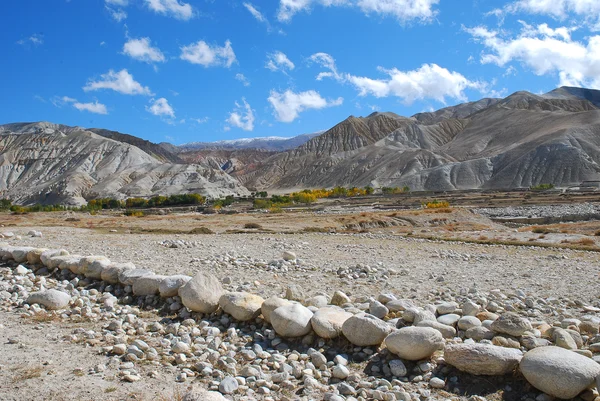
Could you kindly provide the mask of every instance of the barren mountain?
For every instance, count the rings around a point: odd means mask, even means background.
[[[251,171],[233,174],[247,187],[261,189],[288,189],[336,186],[400,186],[407,185],[415,190],[442,190],[488,188],[504,189],[550,183],[559,186],[575,185],[585,180],[600,180],[600,91],[564,87],[540,96],[525,92],[518,92],[503,99],[484,99],[406,118],[390,113],[376,113],[364,118],[351,117],[296,149],[271,156]]]
[[[177,156],[176,152],[172,152],[158,144],[155,144],[149,141],[131,135],[120,133],[120,132],[96,128],[91,128],[87,130],[104,137],[136,146],[148,154],[163,162],[180,163],[184,162]]]
[[[223,170],[229,174],[243,174],[245,169],[254,169],[261,161],[279,152],[258,149],[202,149],[198,150],[191,150],[179,153],[178,156],[184,161],[188,163],[194,163],[211,168]]]
[[[293,149],[305,143],[311,139],[321,134],[323,131],[309,134],[304,134],[289,138],[285,137],[267,137],[245,138],[230,140],[224,140],[212,142],[193,142],[180,145],[176,147],[180,151],[185,152],[194,150],[211,149],[227,149],[231,150],[250,149],[257,149],[269,151],[283,151]],[[173,152],[174,150],[170,144],[166,144],[165,148]]]
[[[139,196],[163,195],[194,192],[210,196],[243,195],[249,192],[224,171],[191,164],[175,164],[163,162],[131,144],[103,137],[83,128],[41,122],[0,125],[0,197],[8,196],[16,203],[52,203],[83,204],[85,200],[100,196],[120,198]]]

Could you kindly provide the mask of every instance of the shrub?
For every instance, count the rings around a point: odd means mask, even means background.
[[[244,228],[249,229],[261,229],[263,228],[260,224],[256,223],[246,223],[244,226]]]
[[[531,231],[533,232],[531,233],[542,234],[549,234],[550,232],[550,230],[546,228],[538,226],[534,226],[536,227],[532,227]]]
[[[443,201],[433,200],[435,201],[423,203],[423,207],[426,209],[436,209],[449,208],[450,205],[448,201]]]
[[[8,199],[0,199],[0,211],[3,211],[10,210],[10,209],[12,205],[11,201]]]
[[[530,189],[530,190],[535,191],[542,191],[549,190],[554,188],[554,184],[545,184],[543,183],[535,186],[531,186]]]
[[[124,214],[126,215],[124,216],[137,217],[142,217],[144,216],[144,212],[143,211],[135,210],[126,210]]]

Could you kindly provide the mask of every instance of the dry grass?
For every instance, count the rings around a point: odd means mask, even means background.
[[[41,365],[19,365],[11,369],[15,374],[13,378],[13,382],[18,382],[40,377],[44,371],[44,367]]]
[[[40,312],[31,317],[31,320],[41,323],[46,323],[57,322],[62,320],[60,316],[55,313],[51,312],[44,311],[40,311]]]

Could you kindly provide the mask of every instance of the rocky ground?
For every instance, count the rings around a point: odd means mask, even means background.
[[[3,240],[14,249],[0,261],[0,400],[131,400],[178,399],[301,400],[541,400],[552,399],[538,389],[566,398],[576,396],[600,374],[600,298],[597,290],[600,279],[599,253],[582,250],[433,241],[385,232],[332,234],[326,233],[273,233],[198,235],[137,234],[82,228],[19,225],[0,229],[15,234]],[[161,275],[212,276],[218,284],[210,293],[235,293],[216,301],[221,307],[214,313],[193,312],[181,292],[160,297],[158,287],[161,276],[136,283],[111,283],[93,278],[113,265],[126,270],[125,261]],[[111,262],[78,259],[69,266],[53,266],[49,253],[45,264],[33,249],[64,249],[73,255],[105,255]],[[582,400],[593,400],[599,394],[590,390],[579,395]],[[47,289],[59,290],[49,304]],[[319,322],[332,336],[344,336],[327,340]],[[269,324],[267,316],[280,306]],[[15,262],[13,255],[22,256],[26,259]],[[289,326],[299,332],[290,337]],[[214,394],[200,393],[201,389],[213,390]],[[568,371],[575,365],[584,372]]]

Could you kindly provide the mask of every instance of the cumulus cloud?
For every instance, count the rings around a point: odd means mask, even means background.
[[[133,78],[133,76],[125,69],[120,70],[122,71],[117,72],[110,70],[105,74],[101,75],[99,80],[89,80],[87,84],[83,88],[84,91],[94,91],[104,89],[109,89],[123,94],[132,95],[153,95],[148,86],[143,86]]]
[[[236,127],[240,128],[245,131],[253,131],[255,118],[254,113],[251,107],[243,97],[242,99],[242,105],[236,102],[234,111],[230,113],[228,118],[226,121],[228,125],[227,128],[232,127]]]
[[[199,64],[205,67],[216,66],[225,66],[229,68],[236,60],[236,56],[229,40],[228,39],[223,47],[217,46],[212,46],[203,41],[199,41],[186,46],[181,47],[181,53],[180,58],[194,64]]]
[[[495,64],[503,68],[513,62],[518,62],[538,75],[558,75],[560,85],[593,87],[600,88],[600,35],[586,37],[586,42],[573,40],[570,34],[573,28],[561,27],[553,29],[544,24],[533,27],[524,23],[520,34],[514,37],[506,36],[502,32],[491,30],[484,26],[465,29],[474,39],[482,44],[488,50],[481,55],[481,64]]]
[[[343,98],[339,97],[338,99],[328,100],[324,98],[316,91],[312,90],[296,93],[288,89],[282,93],[272,90],[268,99],[273,109],[275,117],[282,122],[291,122],[298,118],[301,112],[311,109],[321,109],[329,107],[338,106],[343,103]]]
[[[51,99],[53,105],[60,108],[67,104],[71,104],[75,109],[82,111],[87,111],[92,113],[105,115],[108,114],[107,107],[103,104],[96,101],[92,103],[81,103],[76,99],[66,96],[60,97],[55,97]]]
[[[376,14],[377,15],[394,17],[402,24],[412,21],[429,22],[437,15],[437,11],[433,7],[438,4],[440,0],[280,0],[278,12],[278,21],[290,21],[294,15],[300,12],[306,12],[311,10],[314,5],[319,5],[327,7],[332,6],[342,6],[358,8],[366,15]]]
[[[111,16],[115,21],[120,22],[126,19],[128,15],[127,14],[125,10],[121,9],[115,9],[108,7],[107,8],[107,9]]]
[[[194,17],[194,9],[190,4],[182,2],[178,0],[145,0],[148,7],[155,12],[160,14],[170,16],[182,20],[188,20]]]
[[[235,79],[239,81],[245,86],[250,86],[250,83],[248,79],[245,75],[241,73],[237,73],[235,76]]]
[[[265,67],[272,71],[280,71],[284,72],[293,70],[295,67],[294,62],[290,61],[286,54],[277,50],[276,52],[267,55],[267,61]]]
[[[85,103],[75,102],[73,105],[75,108],[81,111],[87,111],[92,113],[101,114],[105,115],[108,114],[107,109],[105,105],[96,101],[92,103]]]
[[[566,18],[572,14],[584,17],[589,20],[596,20],[597,24],[600,20],[600,3],[596,0],[518,0],[507,5],[502,9],[495,9],[490,13],[500,16],[506,13],[515,13],[522,12],[543,15],[547,15],[561,20]]]
[[[157,99],[150,99],[151,106],[146,106],[146,111],[147,111],[156,116],[162,117],[166,117],[175,118],[175,113],[173,109],[169,104],[166,98],[161,98]]]
[[[418,69],[407,71],[402,71],[396,68],[386,69],[381,67],[377,68],[385,77],[379,79],[338,72],[333,56],[326,53],[316,53],[308,59],[312,62],[316,63],[328,70],[318,74],[316,79],[331,78],[341,83],[348,83],[354,86],[361,96],[371,95],[380,98],[395,96],[410,104],[416,100],[432,99],[445,103],[446,98],[450,98],[463,101],[468,99],[464,92],[467,89],[476,89],[483,92],[488,90],[488,86],[485,82],[472,81],[456,71],[451,71],[436,64],[424,64]]]
[[[127,55],[132,58],[141,61],[148,63],[165,62],[165,58],[162,52],[156,47],[152,47],[151,41],[148,37],[144,37],[139,39],[130,39],[124,44],[123,49],[123,54]]]

